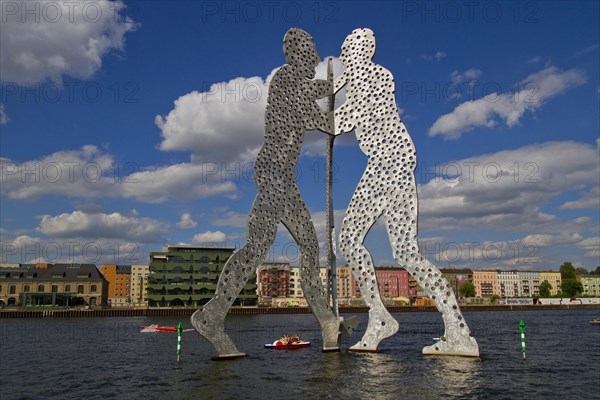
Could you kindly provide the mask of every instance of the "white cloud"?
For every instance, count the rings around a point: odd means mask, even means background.
[[[560,206],[560,209],[600,209],[600,186],[592,187],[589,191],[582,191],[579,199],[571,201],[566,202]]]
[[[160,203],[171,199],[188,200],[219,196],[235,197],[237,193],[236,182],[242,179],[251,179],[251,164],[264,139],[264,117],[269,80],[275,69],[264,82],[261,78],[237,78],[226,83],[215,84],[205,93],[193,92],[178,99],[173,110],[166,117],[156,116],[156,122],[162,128],[163,140],[160,146],[162,150],[192,151],[192,162],[150,167],[131,164],[121,165],[109,154],[92,145],[87,145],[77,150],[60,151],[34,160],[19,162],[6,158],[0,159],[3,186],[0,193],[13,199],[34,199],[51,195],[87,198],[109,197],[135,199],[143,202]],[[305,143],[307,155],[321,155],[325,149],[324,134],[308,134]],[[334,75],[340,75],[343,68],[339,60],[334,59]],[[354,139],[347,135],[336,143],[353,143]],[[322,62],[316,69],[324,77],[326,62]],[[343,93],[337,96],[343,100]],[[233,94],[226,90],[236,90]]]
[[[130,264],[147,262],[148,253],[157,243],[164,243],[164,237],[169,229],[168,225],[156,219],[127,216],[117,212],[105,213],[96,210],[92,213],[76,210],[70,213],[65,213],[53,216],[49,215],[40,216],[38,226],[32,230],[12,230],[0,229],[0,262],[15,262],[24,263],[47,262],[51,263],[64,262],[69,263],[74,262],[99,264],[104,263]]]
[[[6,158],[0,158],[0,168],[2,187],[0,193],[13,199],[34,199],[44,196],[54,195],[87,198],[111,195],[110,187],[114,185],[114,162],[111,156],[92,145],[87,145],[77,150],[68,150],[56,152],[40,158],[20,163]]]
[[[0,104],[0,125],[6,125],[9,119],[8,116],[5,111],[4,104]]]
[[[548,67],[529,76],[518,84],[519,90],[514,93],[497,93],[475,100],[465,102],[459,105],[450,113],[439,117],[429,129],[429,136],[441,135],[446,139],[458,139],[464,133],[479,127],[492,128],[502,121],[509,127],[516,125],[527,110],[532,112],[538,109],[547,101],[554,97],[563,93],[569,89],[582,85],[586,82],[586,76],[584,72],[578,69],[573,69],[566,71],[562,71],[555,67]]]
[[[528,231],[535,230],[546,232],[561,230],[575,231],[591,229],[588,216],[562,222],[557,216],[541,211],[548,201],[567,191],[576,190],[583,186],[596,184],[600,171],[596,145],[568,141],[563,142],[547,142],[456,161],[440,166],[438,175],[419,187],[420,224],[428,230],[453,230],[489,227],[494,230]]]
[[[185,201],[223,195],[233,197],[237,191],[235,183],[222,179],[220,173],[216,173],[213,164],[179,163],[168,166],[162,166],[133,173],[127,176],[118,189],[118,196],[126,198],[133,198],[140,201],[151,203],[161,203],[173,199]]]
[[[123,50],[125,40],[124,37],[127,32],[135,30],[137,24],[122,14],[125,6],[122,1],[95,0],[88,2],[60,2],[38,1],[29,3],[23,2],[3,2],[3,20],[0,26],[0,79],[4,82],[12,82],[28,85],[48,79],[61,83],[63,74],[78,78],[90,78],[102,65],[102,58],[113,50]],[[33,14],[25,14],[25,10],[36,10]]]
[[[0,262],[14,262],[18,263],[35,262],[43,262],[42,257],[41,244],[42,240],[40,238],[27,235],[22,235],[12,236],[3,230],[1,237],[2,246],[0,246]]]
[[[238,77],[227,82],[215,83],[204,91],[194,91],[178,98],[174,103],[174,108],[165,116],[159,115],[155,116],[155,123],[161,129],[162,141],[159,148],[164,151],[191,151],[193,162],[210,162],[219,164],[220,168],[232,168],[231,163],[247,163],[254,160],[264,140],[264,118],[268,95],[268,84],[279,67],[272,71],[264,81],[261,77]],[[303,152],[309,155],[323,155],[325,150],[325,134],[320,133],[306,135]],[[316,68],[316,79],[326,79],[327,61],[323,60]],[[334,57],[334,79],[343,73],[343,64]],[[336,105],[342,104],[345,100],[345,88],[336,95]],[[337,142],[343,144],[349,142],[348,138],[340,138]],[[324,108],[328,102],[324,99],[317,103]]]
[[[192,91],[176,100],[174,108],[165,116],[156,115],[155,124],[160,128],[163,139],[159,148],[164,151],[191,151],[195,162],[210,162],[223,163],[252,161],[261,147],[264,135],[264,118],[268,94],[268,83],[275,70],[264,80],[259,77],[245,78],[241,77],[225,82],[214,84],[205,92]]]
[[[558,246],[572,244],[579,242],[583,239],[581,235],[577,233],[562,233],[558,235],[544,234],[533,234],[525,236],[521,241],[522,243],[542,247]]]
[[[236,192],[236,185],[222,176],[215,165],[206,164],[181,163],[168,166],[160,166],[150,169],[131,164],[121,165],[109,154],[92,145],[87,145],[77,150],[59,151],[35,160],[19,163],[6,158],[0,158],[0,179],[2,183],[0,194],[13,199],[35,199],[52,195],[83,198],[98,198],[103,197],[130,198],[149,203],[161,203],[170,199],[187,200],[223,195],[234,196]]]
[[[585,255],[589,257],[600,257],[600,237],[592,237],[583,240],[577,243],[577,247],[585,251]]]
[[[248,217],[248,213],[239,213],[232,210],[228,210],[227,208],[218,208],[213,211],[213,217],[210,223],[215,226],[224,226],[240,228],[245,228],[247,225]]]
[[[55,216],[46,215],[42,216],[37,231],[45,235],[55,238],[86,238],[123,239],[136,242],[147,243],[157,243],[162,241],[162,235],[167,231],[167,226],[160,221],[148,218],[127,217],[117,212],[109,214],[102,213],[88,214],[78,210],[71,213],[65,213]]]
[[[2,244],[0,248],[0,262],[31,263],[87,263],[100,264],[104,263],[115,264],[133,264],[147,262],[148,253],[149,249],[145,248],[143,244],[134,242],[127,239],[105,238],[50,238],[34,237],[27,235],[12,235],[3,233],[1,238]]]
[[[227,236],[224,232],[216,230],[218,231],[207,231],[199,233],[194,235],[192,239],[192,243],[198,245],[222,244],[226,244]]]
[[[526,61],[526,63],[533,64],[539,63],[541,61],[541,57],[540,56],[536,56]]]
[[[195,227],[199,224],[192,218],[191,213],[185,212],[181,215],[181,217],[180,221],[176,223],[176,226],[181,229],[190,229]]]

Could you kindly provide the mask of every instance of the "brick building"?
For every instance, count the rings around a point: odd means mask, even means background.
[[[375,270],[376,277],[380,294],[383,299],[389,299],[401,297],[409,297],[409,275],[407,271],[402,268],[394,267],[376,267]],[[357,298],[361,297],[360,289],[353,275],[352,278],[352,297]]]
[[[259,302],[270,302],[272,298],[283,298],[288,297],[290,286],[289,277],[290,279],[290,268],[289,263],[263,263],[257,270],[257,293]]]
[[[131,301],[130,289],[131,285],[131,265],[126,265],[104,264],[100,266],[100,271],[108,283],[108,305],[112,307],[122,307],[129,306]]]

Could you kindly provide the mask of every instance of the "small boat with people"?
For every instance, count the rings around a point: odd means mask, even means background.
[[[591,325],[592,324],[600,324],[600,317],[596,317],[589,321]]]
[[[161,326],[157,324],[151,324],[153,325],[145,326],[141,326],[142,330],[139,332],[177,332],[177,327],[169,326]]]
[[[301,340],[298,335],[289,336],[284,334],[280,339],[276,340],[271,344],[265,344],[264,347],[268,349],[283,350],[294,350],[302,348],[309,347],[311,342],[307,341]]]

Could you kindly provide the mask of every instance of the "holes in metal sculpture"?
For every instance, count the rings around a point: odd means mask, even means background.
[[[380,298],[371,255],[363,243],[368,231],[383,216],[395,259],[414,276],[444,315],[447,333],[450,338],[469,339],[466,324],[459,324],[464,331],[461,337],[453,331],[455,324],[463,319],[458,308],[454,303],[454,295],[438,269],[420,254],[417,238],[418,201],[414,173],[416,166],[416,153],[413,142],[399,116],[395,98],[395,85],[393,76],[387,69],[372,62],[375,49],[375,36],[370,29],[356,29],[344,41],[340,58],[346,69],[332,87],[330,82],[313,80],[315,69],[319,59],[311,37],[305,31],[293,28],[286,33],[283,48],[287,63],[274,74],[270,84],[265,117],[265,140],[254,165],[257,194],[249,216],[246,245],[227,261],[218,285],[231,290],[225,304],[222,297],[215,297],[208,305],[223,317],[249,277],[264,259],[275,238],[278,223],[283,222],[301,248],[301,267],[303,291],[322,327],[334,317],[326,304],[318,269],[318,241],[310,215],[296,184],[295,171],[305,131],[317,129],[327,132],[331,127],[330,115],[319,108],[315,99],[327,96],[346,84],[346,102],[334,112],[335,135],[354,130],[360,147],[369,160],[348,207],[340,233],[340,250],[350,266],[371,315],[381,322],[380,326],[373,325],[374,335],[365,334],[360,347],[376,348],[381,339],[397,332],[397,322],[389,315]]]
[[[355,278],[360,281],[365,272],[374,277],[372,258],[363,243],[368,232],[379,218],[384,217],[394,256],[399,264],[417,279],[418,283],[435,303],[439,311],[443,313],[445,322],[460,321],[462,316],[451,311],[449,300],[453,303],[456,299],[437,268],[421,255],[416,237],[418,208],[416,184],[414,174],[417,160],[413,142],[399,116],[395,98],[395,85],[393,76],[388,70],[372,61],[375,49],[375,36],[370,29],[356,29],[344,41],[340,58],[346,69],[335,83],[336,90],[346,85],[346,102],[335,111],[335,133],[340,134],[354,130],[361,150],[368,156],[368,163],[351,199],[340,233],[340,250],[349,265]],[[383,315],[388,315],[377,290],[377,283],[375,278],[359,288],[369,307]],[[454,325],[450,323],[446,327],[449,337],[457,337],[452,330]],[[372,291],[376,292],[375,297],[366,295]],[[451,309],[459,310],[454,304]]]

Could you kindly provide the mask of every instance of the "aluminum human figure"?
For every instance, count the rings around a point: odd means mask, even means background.
[[[326,132],[330,131],[332,115],[320,109],[315,101],[332,93],[332,82],[314,80],[315,68],[320,60],[310,35],[303,30],[294,28],[289,30],[284,37],[284,51],[287,63],[275,73],[269,86],[268,102],[265,117],[265,139],[254,165],[254,177],[257,188],[257,194],[249,215],[246,244],[227,261],[219,278],[214,298],[192,315],[191,320],[196,330],[213,344],[220,358],[244,356],[224,330],[224,320],[229,309],[250,277],[254,275],[258,265],[263,262],[275,239],[278,223],[283,223],[298,244],[301,255],[300,264],[301,284],[306,300],[321,326],[324,350],[339,350],[339,322],[329,308],[324,288],[319,277],[319,248],[316,232],[308,210],[297,186],[295,174],[305,131],[317,129]]]
[[[335,82],[334,92],[347,85],[346,102],[335,111],[335,135],[354,130],[361,149],[368,157],[367,167],[351,199],[340,233],[339,246],[360,288],[361,294],[369,308],[369,318],[367,330],[361,340],[349,349],[360,351],[377,351],[380,341],[398,332],[399,324],[386,309],[380,297],[372,257],[363,243],[368,232],[378,219],[383,217],[395,260],[410,273],[433,301],[442,315],[445,326],[445,332],[440,341],[423,349],[423,354],[439,354],[473,356],[479,356],[478,343],[470,335],[469,329],[458,306],[456,297],[447,281],[433,264],[420,253],[417,237],[417,220],[418,210],[417,191],[414,173],[417,163],[415,147],[400,117],[396,103],[394,78],[388,70],[372,61],[375,51],[375,36],[370,29],[355,29],[344,41],[340,58],[346,69]]]

